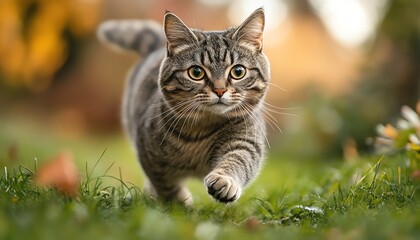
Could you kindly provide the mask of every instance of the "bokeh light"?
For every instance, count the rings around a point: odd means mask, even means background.
[[[370,1],[356,0],[310,0],[310,2],[314,7],[325,25],[334,38],[344,45],[351,47],[356,47],[361,45],[372,38],[375,34],[377,25],[382,17],[384,8],[387,4],[388,0],[374,0]]]

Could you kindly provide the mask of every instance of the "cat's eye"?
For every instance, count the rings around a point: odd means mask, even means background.
[[[188,74],[190,78],[197,81],[203,79],[205,75],[205,73],[204,69],[198,66],[193,66],[188,69]]]
[[[238,80],[243,78],[245,76],[246,72],[246,68],[244,66],[240,65],[235,65],[235,67],[234,65],[230,71],[230,76],[234,79]]]

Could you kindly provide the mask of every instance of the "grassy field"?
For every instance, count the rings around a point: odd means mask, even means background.
[[[419,181],[410,177],[414,169],[418,169],[419,153],[401,151],[392,154],[362,157],[350,163],[343,160],[316,159],[309,161],[299,161],[269,154],[264,168],[259,177],[245,192],[237,203],[226,205],[214,202],[207,194],[202,183],[194,179],[188,182],[194,197],[194,206],[188,207],[160,202],[143,195],[141,188],[141,172],[123,136],[104,136],[77,141],[41,133],[41,130],[16,128],[4,122],[0,143],[2,143],[0,159],[3,167],[0,174],[0,239],[210,239],[386,239],[420,239]],[[77,198],[67,198],[52,189],[40,188],[34,184],[34,177],[40,165],[62,148],[73,152],[82,176],[79,192]],[[18,144],[17,160],[12,160],[7,148],[11,144]]]

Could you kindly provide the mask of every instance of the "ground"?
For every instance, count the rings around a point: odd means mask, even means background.
[[[0,139],[2,154],[0,159],[3,167],[0,177],[0,239],[99,239],[296,239],[305,238],[340,239],[420,239],[419,181],[411,176],[418,163],[418,153],[403,150],[383,155],[370,155],[347,161],[340,159],[316,159],[301,161],[278,154],[269,154],[265,165],[257,180],[248,188],[237,202],[228,205],[215,202],[206,192],[202,182],[195,180],[187,182],[194,195],[194,204],[190,207],[156,201],[143,194],[141,172],[128,143],[122,134],[111,134],[87,138],[81,138],[77,141],[50,134],[44,130],[17,127],[9,122],[3,122]],[[82,177],[77,196],[72,198],[65,196],[53,189],[35,186],[34,178],[41,165],[63,149],[72,152]]]

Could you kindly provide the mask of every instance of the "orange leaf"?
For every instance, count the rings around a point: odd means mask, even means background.
[[[77,195],[79,185],[80,177],[79,172],[70,153],[65,152],[62,153],[51,161],[40,168],[37,174],[36,179],[37,184],[44,186],[55,187],[58,191],[67,196],[74,197]]]

